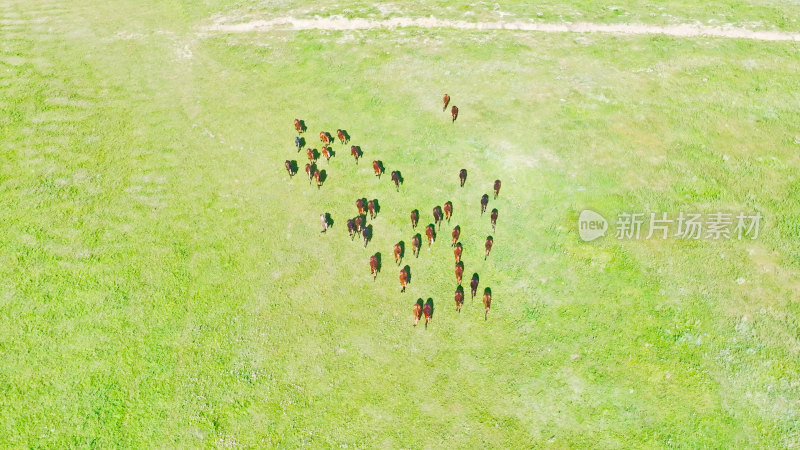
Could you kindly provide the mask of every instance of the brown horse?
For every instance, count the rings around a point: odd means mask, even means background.
[[[481,215],[484,213],[486,209],[488,204],[489,198],[487,194],[484,194],[481,198]]]
[[[330,150],[328,146],[324,146],[322,149],[322,156],[325,157],[325,158],[328,163],[330,159],[333,155],[332,151]]]
[[[463,262],[460,261],[460,262],[456,264],[455,269],[455,274],[457,282],[460,285],[462,283],[462,279],[464,267]]]
[[[458,225],[453,229],[452,234],[452,246],[455,247],[458,240],[459,239],[461,230],[459,225]]]
[[[391,178],[394,183],[396,187],[396,189],[399,193],[399,186],[401,183],[401,177],[399,172],[397,171],[392,171],[391,174]]]
[[[455,292],[454,298],[456,306],[456,311],[460,312],[464,301],[464,293],[462,285],[458,285]]]
[[[452,122],[454,123],[458,116],[459,110],[457,106],[453,105],[451,109]]]
[[[380,160],[377,160],[373,161],[373,169],[375,173],[375,176],[380,177],[384,171],[383,165],[381,161]]]
[[[412,254],[414,254],[417,258],[419,255],[419,251],[421,243],[421,238],[419,234],[419,232],[412,237]]]
[[[330,144],[331,140],[330,136],[328,132],[323,131],[319,133],[321,143],[326,146]]]
[[[491,224],[494,231],[495,229],[498,216],[498,211],[495,207],[491,212]]]
[[[357,146],[351,146],[351,153],[355,160],[358,165],[358,162],[359,158],[362,154],[362,152],[361,152],[359,147]]]
[[[307,151],[307,155],[309,162],[314,163],[316,162],[317,158],[317,153],[314,149],[308,148]]]
[[[373,275],[373,279],[375,280],[379,271],[380,271],[380,267],[379,258],[377,254],[376,255],[372,255],[370,258],[370,266],[371,274]]]
[[[361,215],[365,214],[365,203],[363,199],[357,199],[356,204],[358,211],[359,215]]]
[[[394,259],[395,259],[397,265],[399,266],[401,263],[404,255],[403,246],[402,242],[394,245],[393,250]]]
[[[294,166],[293,162],[289,160],[285,160],[285,167],[290,177],[290,178],[294,176],[296,172]]]
[[[501,186],[501,180],[497,179],[499,180],[495,180],[494,185],[494,198],[496,199],[499,194],[499,193]]]
[[[440,206],[433,207],[434,224],[438,226],[440,226],[440,222],[441,222],[443,217],[442,210]]]
[[[354,218],[355,231],[360,235],[361,235],[363,229],[363,225],[365,221],[364,215],[360,215]]]
[[[433,301],[430,297],[425,304],[423,308],[423,311],[425,319],[425,328],[427,329],[428,324],[432,318],[433,310]]]
[[[322,185],[322,178],[321,173],[319,170],[315,170],[314,174],[314,178],[316,183],[318,187],[318,190]]]
[[[337,130],[337,136],[341,143],[342,144],[344,145],[347,141],[347,137],[343,131],[344,130],[338,129]]]
[[[298,133],[303,133],[305,130],[305,128],[302,120],[295,118],[294,121],[294,125]]]
[[[376,216],[376,204],[377,200],[369,200],[367,203],[367,211],[369,212],[370,218],[370,219],[374,219]]]
[[[408,281],[409,275],[405,267],[400,272],[399,278],[401,286],[401,293],[405,292]]]
[[[490,310],[492,300],[492,296],[491,289],[487,287],[484,292],[483,301],[484,306],[485,310],[485,320],[489,319],[488,318],[488,313]]]
[[[416,209],[411,212],[410,217],[411,219],[412,229],[415,229],[418,223],[419,215],[419,213]]]
[[[461,258],[463,250],[461,243],[457,243],[454,248],[455,263],[459,263],[461,260]]]
[[[460,182],[460,186],[463,187],[467,178],[467,170],[465,169],[461,169],[459,173]]]
[[[493,237],[489,235],[486,239],[485,244],[485,260],[487,259],[489,255],[493,245]]]
[[[444,204],[444,211],[445,219],[449,222],[452,215],[452,213],[453,207],[452,202],[449,201]]]
[[[435,240],[435,229],[434,225],[429,224],[426,228],[426,233],[427,239],[429,246],[429,251],[431,246],[431,245]]]
[[[305,171],[307,175],[309,180],[309,184],[310,184],[313,177],[313,174],[316,169],[314,165],[308,162],[305,166]]]
[[[443,107],[442,111],[444,112],[449,104],[450,102],[450,97],[449,95],[445,93],[443,97]]]
[[[416,326],[421,318],[422,317],[423,307],[423,301],[420,297],[415,304],[413,308],[413,314],[414,326]]]
[[[477,289],[479,284],[479,278],[477,273],[474,273],[471,280],[470,284],[471,290],[471,295],[473,300],[477,293]]]

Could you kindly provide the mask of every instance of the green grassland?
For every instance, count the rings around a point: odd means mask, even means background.
[[[800,280],[800,50],[795,44],[732,40],[439,30],[311,31],[228,35],[197,32],[217,12],[290,8],[272,4],[154,2],[0,2],[0,250],[0,442],[5,447],[343,446],[372,447],[787,447],[800,445]],[[580,241],[576,227],[577,214],[587,206],[612,218],[618,211],[759,211],[765,218],[759,239],[739,241]],[[430,251],[406,259],[413,272],[408,292],[401,294],[390,247],[413,236],[407,214],[416,207],[427,225],[433,207],[451,199],[464,244],[465,278],[477,271],[495,299],[487,322],[477,299],[455,313],[453,262],[447,225]],[[305,118],[312,144],[318,131],[345,128],[366,154],[358,166],[338,142],[322,190],[284,172],[284,159],[305,160],[293,147],[293,118]],[[374,239],[366,248],[348,238],[345,226],[359,197],[380,199]],[[503,180],[497,231],[479,213],[479,199],[496,177]],[[433,298],[437,307],[429,329],[411,327],[411,306],[419,298]],[[370,173],[373,158],[405,176],[400,192]],[[439,104],[446,91],[462,111],[454,125]],[[383,271],[374,282],[369,274],[368,257],[378,250],[383,254]],[[321,212],[330,212],[336,222],[326,235],[318,232]],[[496,239],[491,258],[482,261],[482,241],[488,233]],[[457,172],[469,169],[468,185],[459,189]]]

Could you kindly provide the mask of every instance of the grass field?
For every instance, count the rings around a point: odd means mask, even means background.
[[[659,447],[783,448],[800,446],[800,77],[800,48],[795,44],[739,40],[442,30],[311,31],[228,34],[201,32],[215,15],[305,15],[310,7],[243,1],[62,2],[0,0],[0,442],[5,447],[426,447]],[[585,207],[611,218],[621,211],[760,212],[765,220],[757,240],[579,240],[576,220]],[[466,278],[477,271],[495,299],[487,322],[477,298],[455,313],[453,263],[447,225],[432,248],[406,260],[413,270],[408,292],[401,294],[390,248],[413,235],[407,214],[418,207],[423,225],[432,221],[431,209],[449,200],[454,202],[454,224],[461,224]],[[302,174],[289,181],[283,160],[306,161],[293,148],[293,118],[304,118],[311,144],[320,130],[346,129],[365,154],[359,166],[337,142],[323,189],[310,186]],[[719,2],[725,21],[797,30],[798,5],[793,2]],[[621,19],[597,1],[542,5],[547,20],[563,8],[565,19],[662,23],[633,1]],[[374,239],[366,248],[348,238],[345,226],[359,196],[381,200]],[[653,3],[682,21],[711,19],[715,6],[676,1]],[[479,213],[479,199],[497,177],[504,181],[500,197],[488,204],[501,212],[496,233]],[[411,305],[419,298],[433,298],[437,307],[428,330],[411,326]],[[388,179],[371,176],[373,158],[405,176],[399,194]],[[436,13],[438,2],[403,3],[391,10],[408,16]],[[462,111],[455,125],[440,108],[444,91]],[[372,282],[367,258],[380,250],[384,271]],[[539,9],[518,2],[503,6],[518,17],[534,16]],[[321,212],[330,212],[336,223],[324,236],[318,231]],[[491,257],[483,262],[482,242],[488,233],[496,238]],[[476,18],[491,18],[493,3],[472,7]],[[369,4],[353,3],[348,14],[369,14]],[[466,187],[458,188],[458,169],[470,170]]]

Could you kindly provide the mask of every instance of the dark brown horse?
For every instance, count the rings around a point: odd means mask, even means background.
[[[491,251],[493,244],[493,237],[491,236],[487,236],[485,243],[485,260],[487,259]]]
[[[419,216],[419,212],[416,209],[411,212],[410,217],[411,217],[412,229],[415,229],[418,223]]]
[[[441,222],[443,217],[442,210],[440,206],[433,207],[434,224],[438,226],[440,226],[440,222]]]
[[[498,216],[498,211],[495,207],[491,212],[491,224],[494,231],[495,229]]]
[[[421,243],[421,237],[419,233],[416,233],[412,238],[412,254],[414,254],[417,258],[419,255],[419,251]]]
[[[355,160],[357,164],[362,153],[359,146],[351,146],[351,153]]]
[[[459,239],[461,230],[459,225],[458,225],[456,226],[455,226],[452,232],[452,246],[455,247],[458,240]]]
[[[423,312],[425,319],[425,328],[427,329],[428,324],[432,318],[433,310],[433,301],[430,297],[425,304],[423,308]]]
[[[467,178],[467,170],[465,169],[461,169],[459,173],[460,182],[460,186],[463,187]]]
[[[399,193],[399,186],[401,183],[401,179],[400,172],[396,171],[392,171],[391,174],[391,178],[394,183],[396,187],[396,189]]]
[[[477,295],[477,291],[479,283],[479,277],[477,273],[474,273],[471,280],[470,284],[472,300]]]
[[[501,180],[497,179],[499,180],[495,180],[494,185],[494,198],[496,199],[499,194],[499,193],[501,186]]]
[[[451,109],[452,122],[454,123],[458,116],[459,110],[457,106],[453,105]]]
[[[489,195],[485,194],[481,197],[481,215],[484,213],[487,207],[489,199]]]

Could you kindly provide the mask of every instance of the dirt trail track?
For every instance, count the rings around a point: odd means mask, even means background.
[[[476,22],[430,18],[392,18],[383,20],[339,17],[300,19],[289,17],[266,20],[257,20],[240,23],[228,23],[224,17],[219,19],[205,31],[232,33],[269,31],[274,30],[366,30],[370,29],[415,27],[429,29],[444,28],[470,30],[512,30],[554,33],[601,33],[617,35],[665,35],[679,37],[704,37],[746,39],[765,41],[793,41],[800,42],[800,33],[793,33],[777,31],[759,31],[731,26],[712,27],[695,24],[667,25],[663,26],[639,24],[602,24],[581,22],[573,23],[542,23],[518,21]]]

